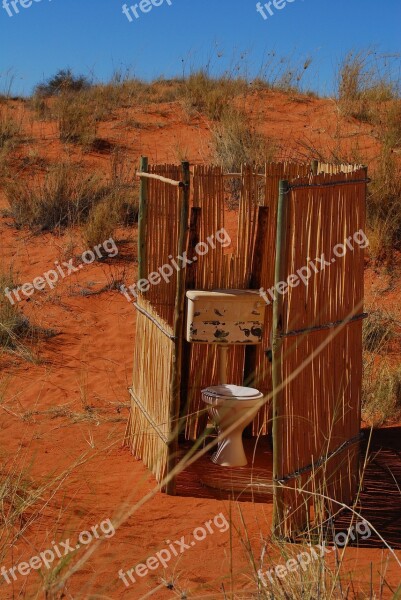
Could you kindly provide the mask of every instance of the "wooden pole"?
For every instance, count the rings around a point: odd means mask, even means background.
[[[179,448],[178,440],[180,424],[181,388],[182,366],[183,332],[185,301],[185,281],[186,275],[185,271],[182,267],[177,273],[177,282],[174,315],[174,322],[173,326],[174,336],[174,344],[172,356],[170,394],[170,408],[169,431],[168,456],[167,475],[171,474],[175,466]],[[182,166],[184,186],[179,188],[180,212],[179,234],[178,239],[177,255],[182,255],[186,248],[186,242],[188,230],[188,225],[190,190],[190,170],[188,162],[183,162]],[[176,481],[174,476],[166,485],[166,493],[170,495],[175,495],[176,491]]]
[[[318,173],[319,162],[317,159],[313,159],[311,163],[311,168],[312,174],[316,176]]]
[[[181,405],[180,414],[182,415],[186,413],[190,401],[188,392],[191,384],[189,382],[193,344],[183,339],[182,377],[181,380]],[[187,256],[189,260],[193,260],[196,255],[195,249],[200,240],[201,207],[192,207],[190,213],[189,235]],[[196,283],[196,270],[198,265],[198,261],[194,261],[186,267],[186,291],[195,289]]]
[[[147,275],[146,270],[147,261],[146,250],[146,240],[147,218],[148,187],[148,180],[141,177],[140,184],[139,212],[138,217],[138,280],[145,279]],[[143,156],[140,158],[140,172],[148,172],[148,158]]]
[[[284,515],[283,491],[277,481],[284,475],[283,470],[284,418],[284,396],[282,372],[282,336],[284,328],[284,316],[283,312],[284,296],[276,292],[276,298],[273,304],[273,319],[272,344],[273,360],[272,371],[273,393],[273,491],[274,499],[273,522],[273,532],[276,537],[282,537],[285,513]],[[285,180],[280,180],[279,187],[279,196],[277,214],[276,251],[275,266],[275,285],[287,279],[286,268],[289,217],[289,183]]]
[[[259,290],[261,286],[261,281],[263,258],[266,251],[266,243],[268,231],[268,223],[269,207],[259,206],[258,208],[256,236],[252,261],[252,270],[250,274],[249,287],[251,289]],[[257,349],[257,345],[250,345],[245,348],[244,383],[245,386],[253,387],[255,384],[255,376]],[[246,428],[246,436],[252,428],[252,424]]]
[[[192,207],[191,210],[189,231],[188,250],[187,255],[189,260],[194,262],[186,267],[186,289],[191,290],[195,289],[196,274],[197,266],[197,261],[193,261],[193,258],[196,257],[195,249],[200,240],[201,209],[200,207]]]
[[[357,494],[360,483],[359,474],[362,462],[361,459],[361,444],[359,441],[356,450],[355,469],[350,478],[351,480],[351,497],[350,502],[354,501]],[[358,382],[358,403],[355,418],[358,431],[360,431],[360,427],[362,416],[362,404],[361,399],[363,382],[361,378]],[[364,194],[362,198],[362,207],[359,207],[362,213],[359,223],[359,227],[364,231],[366,226],[366,201],[368,190],[367,183],[364,184]],[[360,261],[361,261],[360,270],[360,281],[358,282],[362,289],[362,297],[363,295],[364,283],[363,279],[365,250],[361,248]],[[363,170],[366,183],[368,180],[368,167],[364,167]],[[362,346],[362,329],[358,335],[358,345]],[[364,296],[361,308],[363,313],[364,307]],[[358,355],[358,360],[362,361],[362,357]],[[357,267],[358,270],[359,265]]]

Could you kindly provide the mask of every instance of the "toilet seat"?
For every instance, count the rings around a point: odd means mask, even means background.
[[[248,406],[252,406],[265,395],[259,391],[258,389],[228,384],[224,384],[222,385],[212,386],[202,390],[202,396],[204,401],[208,404],[216,406],[223,405],[229,406],[232,405],[238,406],[240,404],[245,408]]]

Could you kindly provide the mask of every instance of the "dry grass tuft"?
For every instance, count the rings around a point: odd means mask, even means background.
[[[362,399],[362,415],[365,422],[375,427],[379,427],[388,422],[396,422],[399,418],[401,414],[401,366],[394,367],[388,361],[376,360],[370,356],[365,357],[365,369]]]
[[[394,317],[389,313],[379,310],[370,311],[369,318],[364,322],[363,333],[363,349],[369,352],[382,353],[388,351],[390,342],[396,337],[396,331],[397,323]]]
[[[85,93],[74,94],[66,93],[60,96],[56,101],[54,109],[58,119],[60,140],[63,142],[80,144],[86,148],[90,148],[94,144],[97,134],[97,129],[98,115],[92,104],[87,102]]]
[[[47,98],[45,98],[38,94],[34,94],[30,100],[29,105],[34,114],[40,121],[46,121],[52,119],[52,112]]]
[[[15,141],[20,133],[21,129],[21,125],[16,119],[11,108],[7,106],[0,106],[0,150],[11,144]]]
[[[7,274],[0,272],[0,351],[15,355],[30,362],[38,362],[39,359],[31,349],[30,346],[36,343],[40,340],[49,338],[54,336],[56,332],[50,329],[44,329],[31,324],[29,320],[22,312],[15,297],[11,296],[13,304],[6,295],[6,292],[10,291],[18,287],[15,283],[11,272]]]
[[[267,89],[276,90],[299,97],[299,94],[304,94],[310,97],[316,95],[312,92],[305,89],[303,81],[309,71],[312,64],[312,57],[299,58],[293,55],[279,55],[273,50],[266,54],[258,76],[252,83],[253,89]]]
[[[362,412],[364,420],[371,425],[380,426],[389,421],[394,421],[399,417],[401,409],[401,368],[392,364],[386,355],[389,351],[391,343],[400,336],[398,332],[399,325],[393,316],[380,310],[370,312],[370,317],[364,324],[363,336],[364,356],[364,374],[362,400]]]
[[[206,116],[213,121],[217,121],[221,119],[227,105],[237,96],[246,92],[248,84],[245,80],[238,78],[224,77],[217,79],[210,77],[205,70],[201,70],[190,75],[184,82],[184,93],[183,98],[184,106],[188,113],[191,114],[198,112]]]
[[[394,249],[401,249],[401,167],[388,147],[384,146],[382,150],[376,170],[372,176],[372,182],[369,187],[369,191],[367,203],[367,225],[371,258],[378,262],[385,260],[391,261]]]
[[[117,224],[133,225],[138,215],[137,186],[132,184],[132,165],[128,164],[118,148],[111,156],[111,176],[107,181],[102,173],[96,172],[87,175],[78,165],[70,163],[62,163],[50,166],[44,175],[40,174],[28,179],[8,180],[5,186],[6,194],[11,209],[11,213],[18,227],[28,226],[35,231],[53,230],[73,226],[84,226],[84,236],[88,242],[101,243],[110,237]]]
[[[244,113],[234,108],[228,108],[223,111],[220,121],[212,129],[212,139],[214,154],[214,161],[228,171],[234,171],[239,170],[242,164],[252,164],[261,165],[266,161],[273,160],[276,152],[276,148],[275,144],[260,133],[252,126]]]
[[[340,66],[338,77],[338,105],[341,112],[344,116],[353,117],[366,122],[373,122],[376,118],[378,105],[383,108],[383,104],[397,98],[398,89],[397,84],[393,79],[389,70],[387,57],[381,56],[372,50],[366,50],[357,52],[351,52],[346,55]]]
[[[113,193],[106,197],[102,202],[94,206],[90,212],[86,223],[83,228],[83,237],[85,241],[86,247],[91,248],[99,244],[112,237],[121,217],[120,205],[121,196],[117,193]]]
[[[85,221],[92,207],[102,200],[107,194],[107,190],[102,182],[100,175],[96,173],[88,175],[84,174],[77,166],[69,163],[60,163],[49,168],[44,177],[37,177],[28,181],[15,180],[7,183],[6,188],[6,193],[11,209],[12,214],[18,226],[28,226],[33,229],[46,230],[53,230],[60,227],[75,225]]]
[[[401,100],[397,99],[387,105],[386,110],[384,110],[384,116],[383,123],[378,122],[379,131],[383,130],[382,139],[385,146],[391,149],[401,147]],[[381,129],[381,124],[384,127]]]
[[[132,182],[132,174],[134,171],[134,166],[128,159],[126,154],[118,146],[111,155],[111,177],[107,187],[107,193],[103,200],[92,207],[82,231],[84,240],[88,248],[90,248],[102,243],[111,237],[118,225],[129,226],[137,221],[139,208],[138,203],[138,185]]]
[[[20,340],[30,336],[31,331],[31,327],[28,320],[21,312],[16,304],[13,305],[5,295],[5,291],[14,289],[16,286],[13,280],[12,274],[6,274],[2,273],[0,276],[0,347],[5,350],[13,350],[20,344]]]

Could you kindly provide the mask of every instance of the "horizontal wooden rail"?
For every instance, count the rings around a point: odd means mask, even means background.
[[[342,186],[360,184],[364,183],[365,184],[371,183],[372,180],[369,177],[364,179],[347,180],[335,181],[331,181],[322,183],[314,184],[298,184],[290,185],[290,190],[304,189],[309,188],[320,188]]]
[[[224,173],[223,176],[224,177],[228,178],[233,177],[240,177],[247,176],[250,174],[246,173]],[[263,173],[252,173],[252,175],[257,175],[255,176],[264,178],[267,176]]]
[[[185,185],[182,181],[178,181],[174,180],[155,174],[140,171],[135,173],[137,177],[151,179],[160,181],[177,187],[184,187]]]

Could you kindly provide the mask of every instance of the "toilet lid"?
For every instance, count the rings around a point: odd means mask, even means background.
[[[261,394],[259,390],[252,388],[241,386],[224,384],[222,385],[214,386],[203,390],[203,393],[211,396],[222,397],[231,397],[249,399],[259,397]]]

